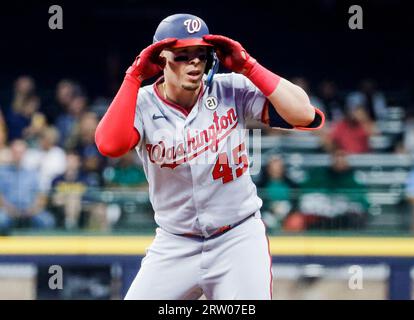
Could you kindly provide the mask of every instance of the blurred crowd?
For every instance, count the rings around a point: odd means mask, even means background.
[[[109,230],[111,226],[108,220],[106,207],[95,191],[104,188],[125,188],[146,186],[145,175],[133,152],[118,159],[109,159],[101,156],[96,147],[93,137],[101,114],[90,106],[88,98],[78,83],[64,79],[57,84],[54,100],[48,104],[43,102],[41,95],[37,92],[35,80],[29,76],[21,76],[15,80],[13,95],[9,104],[1,104],[0,113],[0,229],[5,230],[20,226],[47,229],[61,227],[69,230],[83,228],[94,230]]]
[[[108,208],[99,190],[147,190],[147,180],[134,150],[120,159],[109,159],[100,155],[94,142],[94,134],[100,118],[110,103],[110,99],[101,99],[91,102],[80,84],[65,78],[57,83],[53,100],[46,100],[37,89],[35,79],[25,75],[15,80],[12,94],[9,101],[0,101],[0,231],[23,227],[38,229],[62,228],[68,230],[84,229],[93,230],[111,230],[114,222],[108,216]],[[269,157],[258,183],[264,202],[264,211],[269,213],[266,222],[288,231],[299,231],[308,229],[340,226],[344,228],[361,228],[365,223],[368,204],[364,188],[357,182],[347,159],[349,154],[371,153],[370,138],[382,134],[377,124],[388,119],[388,103],[385,94],[380,91],[372,79],[363,79],[356,91],[344,93],[334,81],[322,81],[314,92],[305,79],[300,77],[291,80],[309,94],[313,105],[325,112],[327,122],[323,129],[312,134],[319,137],[325,152],[331,154],[332,164],[327,168],[318,168],[310,172],[300,185],[287,178],[283,156],[277,155]],[[403,133],[394,137],[390,149],[386,152],[402,154],[414,154],[414,116],[406,109]],[[414,204],[414,171],[407,181],[407,199]],[[263,135],[288,135],[285,131],[263,129]]]
[[[289,178],[283,158],[277,155],[271,156],[267,163],[263,179],[260,183],[261,196],[264,201],[263,213],[266,224],[274,227],[275,225],[284,230],[294,232],[309,230],[362,230],[366,224],[369,203],[367,197],[367,190],[364,185],[360,184],[355,177],[355,173],[348,163],[346,153],[341,150],[337,150],[331,154],[332,160],[331,165],[327,167],[323,166],[314,168],[308,171],[304,180],[298,183]]]
[[[261,195],[264,200],[265,219],[268,225],[276,225],[280,228],[287,231],[320,230],[362,230],[367,225],[369,214],[369,188],[356,179],[357,172],[348,162],[349,155],[358,155],[377,153],[384,157],[388,154],[414,156],[414,113],[408,108],[390,106],[385,94],[378,89],[374,79],[364,79],[359,85],[358,91],[341,92],[334,81],[322,81],[314,94],[305,78],[298,77],[291,81],[301,87],[308,93],[312,104],[324,112],[327,122],[323,129],[312,134],[319,136],[323,152],[330,155],[330,165],[309,169],[299,184],[288,177],[285,159],[280,156],[271,156],[258,183],[262,191]],[[414,231],[414,171],[412,168],[406,180],[401,202],[413,204],[406,212],[410,221],[404,228]],[[384,136],[390,139],[390,144],[384,148],[375,148],[372,143],[373,138]],[[401,121],[401,130],[383,130],[388,124],[398,125]],[[284,132],[267,130],[268,134],[276,135],[287,134]],[[401,114],[392,116],[391,109],[398,110]],[[389,186],[399,182],[389,181]],[[371,167],[377,167],[374,162]],[[401,169],[396,167],[396,171]]]

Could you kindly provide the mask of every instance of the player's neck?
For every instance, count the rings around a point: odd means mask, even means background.
[[[166,82],[162,82],[160,86],[162,90],[160,90],[165,100],[169,101],[182,107],[186,109],[191,109],[195,104],[198,98],[199,93],[201,89],[201,84],[198,89],[194,90],[187,90],[182,88],[178,88],[172,85],[167,84]]]

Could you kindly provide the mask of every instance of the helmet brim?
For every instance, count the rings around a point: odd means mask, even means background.
[[[207,42],[202,39],[198,38],[191,38],[187,39],[178,39],[176,42],[171,48],[175,49],[177,48],[181,48],[193,46],[204,46],[213,47],[213,45]]]

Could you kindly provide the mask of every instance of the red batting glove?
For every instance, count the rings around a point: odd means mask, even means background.
[[[256,60],[249,55],[239,42],[233,40],[227,37],[219,35],[207,35],[203,36],[204,41],[211,43],[215,47],[217,56],[222,64],[228,69],[237,73],[241,73],[245,74],[251,69],[256,62]]]
[[[134,62],[128,69],[126,72],[127,76],[129,75],[133,78],[141,82],[146,79],[150,78],[160,73],[165,65],[165,60],[159,56],[162,50],[174,44],[178,40],[175,38],[167,38],[149,46],[142,50],[140,54],[136,58]]]
[[[221,63],[228,69],[237,73],[242,73],[254,83],[265,96],[270,96],[279,84],[281,78],[277,75],[268,70],[259,64],[254,58],[249,55],[239,42],[233,40],[227,37],[219,35],[206,35],[202,37],[205,41],[210,43],[215,47],[216,53]]]
[[[176,39],[168,38],[149,46],[143,50],[128,69],[123,82],[115,97],[104,116],[101,120],[95,132],[95,142],[101,154],[111,157],[118,157],[125,154],[140,142],[141,136],[134,126],[137,98],[140,86],[142,81],[156,75],[161,71],[165,64],[165,60],[159,56],[162,50],[176,42]]]

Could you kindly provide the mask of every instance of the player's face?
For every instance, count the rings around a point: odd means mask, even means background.
[[[192,91],[197,90],[200,86],[206,65],[208,52],[206,47],[202,46],[194,46],[176,49],[166,50],[162,54],[166,59],[166,65],[164,71],[165,80],[179,88]]]

